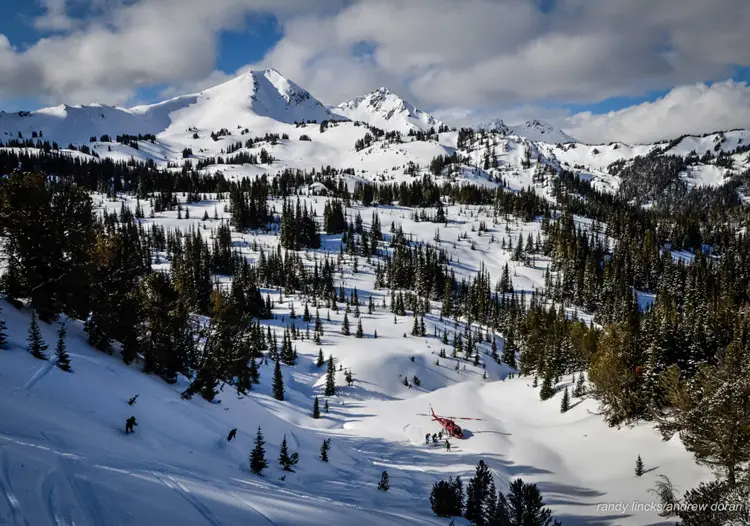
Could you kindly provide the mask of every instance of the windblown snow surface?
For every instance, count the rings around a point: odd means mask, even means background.
[[[644,525],[665,524],[654,512],[632,509],[632,501],[651,502],[649,491],[659,474],[666,474],[683,490],[709,478],[677,440],[665,442],[649,424],[617,429],[606,426],[591,399],[575,400],[570,412],[559,413],[560,394],[542,403],[529,378],[508,378],[509,370],[489,358],[489,343],[481,343],[481,365],[437,357],[441,344],[434,331],[464,329],[432,313],[426,316],[427,338],[410,337],[413,316],[396,317],[382,306],[383,292],[374,289],[373,267],[362,260],[357,274],[347,258],[335,285],[358,289],[362,302],[373,294],[377,308],[372,315],[362,308],[363,340],[340,335],[343,313],[319,311],[324,326],[323,353],[354,373],[354,386],[346,387],[343,372],[337,372],[338,394],[329,400],[330,410],[317,420],[310,417],[314,397],[323,395],[325,369],[314,366],[318,348],[310,339],[294,341],[300,357],[297,366],[283,368],[287,400],[277,402],[271,394],[272,365],[261,365],[261,383],[245,398],[226,385],[214,402],[180,399],[188,379],[169,386],[160,379],[89,347],[80,322],[68,320],[68,344],[74,371],[71,375],[33,357],[24,350],[30,311],[3,303],[3,316],[9,325],[10,347],[0,352],[0,523],[18,525],[293,525],[356,524],[365,526],[450,524],[430,513],[429,495],[433,482],[453,476],[470,477],[480,458],[489,464],[501,489],[516,477],[538,484],[548,505],[565,526]],[[474,276],[482,263],[496,280],[507,261],[517,292],[542,287],[547,260],[537,257],[531,266],[517,265],[499,243],[537,234],[539,223],[493,220],[479,207],[447,207],[450,223],[441,229],[441,246],[449,252],[457,276]],[[198,228],[208,237],[225,218],[224,203],[210,199],[189,205],[191,219],[218,210],[219,220],[176,219],[176,212],[165,212],[145,220],[171,228]],[[431,406],[442,415],[482,418],[478,421],[461,421],[467,438],[453,441],[451,451],[424,444],[424,434],[440,431],[427,415]],[[432,240],[434,223],[412,222],[410,208],[377,207],[385,230],[393,221],[415,240]],[[247,259],[255,261],[261,248],[274,249],[279,238],[272,234],[233,233],[236,248]],[[258,425],[263,429],[270,466],[260,477],[249,473],[248,459]],[[304,308],[303,299],[285,294],[275,310],[275,320],[261,322],[278,332],[288,325],[292,302],[298,315]],[[276,461],[283,434],[301,459],[295,473],[283,473]],[[309,254],[308,265],[327,251],[337,255],[341,236],[323,236],[323,248]],[[52,351],[57,326],[41,323],[43,334]],[[118,210],[122,203],[94,196],[99,209]],[[390,474],[391,488],[387,493],[375,489],[384,469]],[[633,474],[636,455],[641,454],[648,472],[640,479]],[[331,438],[330,463],[318,459],[323,439]],[[326,198],[303,197],[304,201],[321,212]],[[137,417],[135,434],[124,434],[125,418]],[[360,212],[367,228],[373,209],[353,208],[348,213]],[[402,375],[421,378],[421,386],[405,387]],[[606,511],[604,506],[624,502],[625,513]],[[476,230],[479,221],[487,221],[489,230],[481,235]],[[227,443],[228,430],[237,427],[237,439]],[[138,393],[133,407],[126,402]],[[558,389],[572,381],[564,377]],[[163,260],[154,268],[167,269]],[[276,300],[278,291],[266,291]]]

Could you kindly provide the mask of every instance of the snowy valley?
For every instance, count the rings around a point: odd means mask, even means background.
[[[199,93],[140,107],[63,106],[0,116],[0,214],[2,313],[7,338],[0,353],[0,523],[18,525],[440,524],[489,524],[484,518],[436,515],[430,496],[436,482],[460,476],[466,486],[483,460],[497,489],[506,493],[515,478],[536,485],[552,515],[566,526],[638,526],[675,523],[650,508],[658,482],[668,477],[682,493],[715,477],[676,433],[666,440],[655,421],[674,416],[659,383],[676,365],[700,379],[699,365],[721,366],[701,351],[747,336],[719,300],[742,304],[747,275],[725,283],[726,268],[744,268],[745,239],[727,240],[745,221],[750,130],[733,130],[645,145],[587,145],[539,120],[509,127],[499,119],[471,129],[451,127],[384,88],[329,108],[275,70],[253,71]],[[442,430],[429,411],[459,419],[464,438],[424,439]],[[269,467],[253,474],[249,462],[260,427]],[[55,347],[62,324],[72,373],[55,366]],[[48,361],[28,353],[37,317]],[[300,461],[287,472],[277,462],[283,438]],[[637,402],[621,404],[616,395],[637,390]],[[675,212],[676,203],[694,205],[701,213]],[[135,433],[125,433],[125,421],[136,416]],[[708,207],[723,202],[728,217]]]

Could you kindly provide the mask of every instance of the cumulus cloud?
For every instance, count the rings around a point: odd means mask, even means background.
[[[697,134],[733,128],[750,128],[750,87],[747,83],[729,80],[709,85],[702,83],[677,87],[663,97],[651,102],[646,102],[617,111],[599,115],[583,112],[555,122],[563,125],[566,132],[585,142],[596,143],[616,140],[631,143],[646,143],[676,137],[686,133]]]
[[[52,33],[25,49],[16,49],[0,34],[0,96],[36,96],[49,103],[126,102],[141,86],[170,85],[164,96],[203,89],[235,74],[216,70],[218,34],[226,29],[239,29],[249,13],[275,15],[283,35],[262,60],[243,69],[274,67],[330,105],[384,85],[426,109],[445,108],[465,121],[495,113],[508,121],[542,117],[586,139],[649,140],[634,125],[640,112],[655,112],[655,107],[635,108],[612,115],[564,115],[565,110],[549,109],[551,105],[592,103],[616,96],[633,96],[686,84],[655,104],[661,109],[681,96],[719,109],[720,85],[701,88],[694,83],[725,80],[737,66],[750,66],[750,3],[745,0],[596,0],[556,0],[546,12],[529,0],[196,0],[39,0],[47,10],[34,24]],[[718,114],[730,124],[741,120],[736,111],[707,110],[704,120],[694,116],[701,112],[693,109],[684,113],[664,110],[662,131],[653,131],[652,137],[719,121]],[[89,17],[71,19],[68,8],[73,3],[88,6]],[[727,88],[735,96],[746,88],[737,85]],[[694,95],[703,88],[708,95]]]

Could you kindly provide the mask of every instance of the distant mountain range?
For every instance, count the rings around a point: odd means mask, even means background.
[[[65,105],[28,112],[0,113],[0,142],[7,146],[29,146],[28,139],[54,142],[73,155],[90,155],[118,160],[149,160],[164,166],[192,162],[210,170],[222,170],[240,178],[287,169],[307,170],[326,166],[353,170],[361,177],[379,181],[408,177],[416,168],[425,171],[435,157],[459,154],[463,169],[450,171],[450,177],[491,184],[501,181],[509,188],[544,187],[535,172],[568,170],[593,180],[600,189],[611,191],[618,187],[621,164],[643,155],[677,155],[686,159],[687,168],[681,177],[693,185],[722,185],[730,175],[750,168],[746,152],[750,131],[734,130],[643,145],[622,144],[587,145],[543,121],[533,120],[510,127],[498,118],[474,126],[478,137],[459,141],[459,132],[383,87],[365,95],[328,108],[304,89],[273,69],[246,72],[226,82],[200,92],[176,97],[156,104],[124,108],[96,104],[80,106]],[[231,156],[239,151],[256,156],[262,147],[276,159],[272,165],[259,166]],[[401,139],[382,137],[381,131],[400,131]],[[726,156],[720,161],[713,158],[718,155]]]

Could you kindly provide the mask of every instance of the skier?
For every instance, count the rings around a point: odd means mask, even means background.
[[[449,441],[446,438],[445,444],[446,442],[446,448],[449,453],[451,448]]]
[[[135,432],[134,431],[134,426],[138,425],[134,416],[130,416],[126,421],[126,434]]]
[[[430,435],[428,432],[425,436],[426,445],[427,444],[429,444],[430,440]]]
[[[129,399],[128,404],[132,406],[136,401],[139,395],[137,393],[135,396]]]
[[[437,440],[437,434],[433,432],[432,439],[433,444],[437,445],[438,441]]]
[[[439,441],[440,440],[444,439],[443,438],[443,431],[441,430],[438,434]]]
[[[233,428],[229,433],[227,437],[227,441],[230,442],[231,442],[231,440],[235,438],[237,432],[237,428]]]

